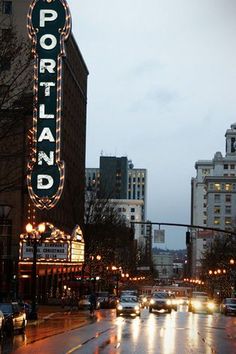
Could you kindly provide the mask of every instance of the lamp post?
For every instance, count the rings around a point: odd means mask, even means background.
[[[42,223],[37,226],[39,227],[33,228],[32,224],[28,223],[26,226],[26,231],[28,235],[30,240],[32,241],[33,249],[32,274],[31,283],[31,305],[32,307],[30,315],[30,319],[35,320],[37,320],[38,317],[37,312],[37,305],[36,307],[37,299],[37,245],[41,238],[41,236],[45,231],[45,225],[46,224]]]

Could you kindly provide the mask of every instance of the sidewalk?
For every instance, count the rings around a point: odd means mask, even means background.
[[[63,315],[63,314],[67,316],[70,315],[75,316],[79,318],[83,318],[84,321],[89,319],[89,313],[86,311],[82,310],[78,310],[77,306],[72,308],[72,310],[69,306],[65,306],[63,309],[60,305],[39,305],[38,310],[38,320],[28,320],[28,325],[34,325],[39,324],[49,319],[58,315]]]

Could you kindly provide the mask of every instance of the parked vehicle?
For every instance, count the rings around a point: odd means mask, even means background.
[[[3,315],[2,311],[0,311],[0,340],[3,336],[4,326],[4,313]]]
[[[14,302],[10,303],[0,303],[0,309],[2,312],[4,316],[4,330],[8,333],[14,333],[15,330],[19,330],[22,334],[23,332],[24,334],[27,323],[26,315],[25,311],[22,311],[18,303],[17,302]]]
[[[121,297],[118,304],[117,303],[116,312],[117,316],[124,315],[135,315],[140,316],[141,307],[137,296],[131,296],[126,295]]]
[[[149,305],[149,310],[150,314],[153,310],[162,311],[166,311],[169,313],[170,313],[173,307],[172,302],[172,298],[170,294],[167,292],[159,291],[154,293],[153,292]]]
[[[220,312],[226,316],[229,314],[236,314],[236,298],[225,298],[220,305]]]

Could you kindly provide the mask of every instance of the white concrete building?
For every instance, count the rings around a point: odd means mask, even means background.
[[[192,225],[204,226],[212,228],[217,228],[225,230],[231,230],[236,224],[235,218],[236,216],[236,122],[226,132],[225,136],[226,140],[226,151],[224,157],[221,152],[216,152],[212,160],[200,160],[195,163],[196,173],[196,177],[192,179],[191,220]],[[207,232],[202,236],[203,232],[196,229],[191,231],[191,254],[192,276],[198,276],[201,270],[200,263],[202,253],[213,236],[212,232]]]
[[[142,220],[142,211],[144,203],[143,200],[121,199],[110,199],[109,202],[117,211],[124,219],[126,222],[128,227],[130,227],[131,223],[136,221],[137,222],[141,222]],[[135,236],[136,241],[139,243],[144,241],[141,230],[141,224],[134,224]]]

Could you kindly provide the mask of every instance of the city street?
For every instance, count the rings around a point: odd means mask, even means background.
[[[96,319],[89,319],[87,311],[59,312],[50,315],[44,320],[40,320],[38,324],[31,323],[28,327],[25,336],[15,335],[13,339],[9,339],[3,341],[1,353],[32,354],[57,354],[84,353],[88,354],[97,353],[130,353],[141,354],[145,353],[174,354],[188,354],[192,353],[201,354],[223,353],[232,354],[236,353],[236,317],[224,316],[218,313],[212,315],[202,314],[193,314],[188,312],[186,307],[182,306],[170,314],[149,313],[147,309],[142,310],[141,317],[122,317],[116,318],[115,310],[101,310],[96,312]]]

